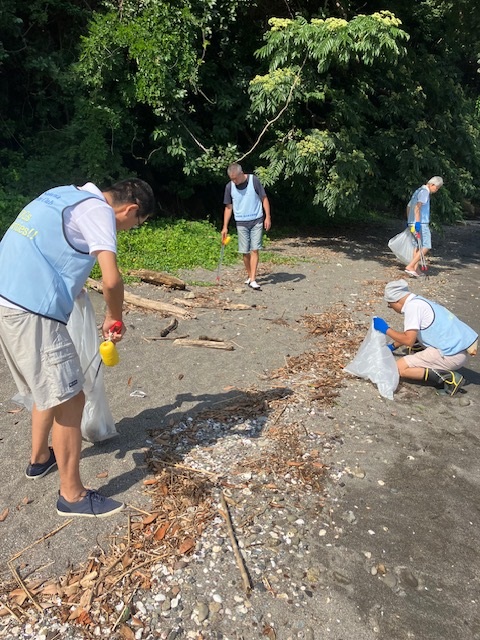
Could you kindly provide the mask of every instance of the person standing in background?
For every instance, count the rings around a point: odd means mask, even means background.
[[[271,227],[270,204],[263,186],[260,181],[254,174],[244,174],[241,165],[237,163],[231,163],[226,171],[231,181],[226,185],[224,196],[224,222],[222,230],[222,243],[226,239],[228,232],[228,226],[233,212],[237,229],[238,239],[238,250],[243,256],[244,265],[247,273],[246,285],[255,290],[262,290],[256,279],[259,260],[259,251],[262,247],[263,230],[268,231]]]
[[[417,189],[413,194],[407,206],[407,212],[408,226],[413,228],[415,235],[420,238],[423,255],[425,256],[432,247],[431,240],[431,234],[429,226],[430,220],[430,198],[431,194],[435,193],[443,186],[443,179],[439,176],[434,176],[428,182]],[[421,259],[420,250],[417,245],[416,239],[411,238],[415,246],[413,257],[411,261],[405,268],[405,272],[411,277],[420,277],[417,268]]]

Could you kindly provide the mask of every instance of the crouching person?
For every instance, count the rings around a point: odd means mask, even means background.
[[[456,370],[465,365],[469,355],[477,355],[478,334],[446,308],[434,302],[410,292],[406,281],[402,279],[386,284],[384,298],[392,310],[404,315],[404,332],[393,330],[381,317],[374,317],[374,328],[391,338],[394,342],[388,346],[393,351],[403,345],[412,348],[416,345],[420,345],[420,350],[410,349],[414,352],[398,359],[397,364],[401,379],[423,381],[429,385],[443,390],[453,397],[465,383],[465,378]]]

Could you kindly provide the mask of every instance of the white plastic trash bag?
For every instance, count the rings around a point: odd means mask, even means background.
[[[98,331],[96,326],[95,313],[86,290],[82,290],[75,302],[74,307],[68,322],[67,327],[78,354],[85,377],[84,391],[86,400],[81,425],[82,437],[91,442],[100,442],[118,435],[113,417],[109,407],[106,395],[103,377],[103,367],[99,353],[99,344]]]
[[[388,246],[395,255],[399,261],[407,265],[412,261],[414,250],[414,246],[412,242],[414,236],[412,234],[408,226],[406,229],[389,240]]]
[[[78,354],[85,377],[84,391],[85,395],[85,404],[81,426],[82,437],[86,440],[92,442],[100,442],[118,435],[112,415],[110,411],[105,391],[103,376],[103,366],[100,367],[99,342],[94,310],[86,291],[82,290],[75,302],[67,327]],[[25,407],[31,411],[33,407],[33,401],[30,394],[24,396],[19,393],[12,398],[13,402]]]
[[[393,395],[399,383],[399,375],[395,359],[391,350],[387,347],[386,336],[373,328],[373,319],[371,325],[355,357],[343,370],[361,378],[368,379],[376,385],[381,395],[388,399],[393,400]]]

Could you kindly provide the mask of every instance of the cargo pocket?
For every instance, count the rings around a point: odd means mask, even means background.
[[[76,395],[83,387],[84,379],[79,359],[73,344],[69,343],[48,348],[43,353],[43,358],[46,366],[49,388],[49,393],[60,400]]]

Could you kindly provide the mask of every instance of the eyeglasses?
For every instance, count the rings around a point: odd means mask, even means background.
[[[137,223],[131,228],[138,229],[148,218],[148,216],[141,216],[138,209],[137,208],[136,215]]]

